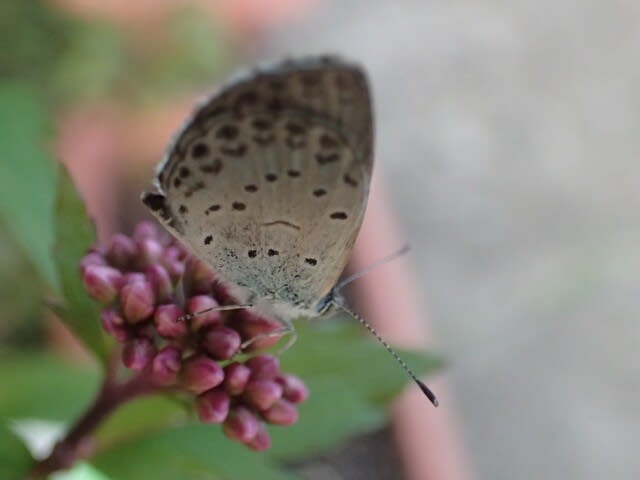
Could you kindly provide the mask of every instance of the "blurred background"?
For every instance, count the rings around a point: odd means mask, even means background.
[[[640,385],[637,354],[640,341],[639,167],[640,81],[640,3],[629,0],[537,1],[458,0],[454,1],[257,0],[97,2],[87,0],[15,1],[0,5],[0,70],[3,82],[11,83],[33,100],[34,109],[21,114],[14,96],[3,97],[5,135],[16,115],[31,115],[49,136],[51,148],[70,169],[86,199],[101,236],[127,229],[145,214],[137,199],[169,138],[198,98],[238,65],[294,54],[335,52],[357,60],[367,67],[374,90],[377,119],[377,168],[389,192],[397,220],[413,247],[411,262],[428,307],[430,327],[450,363],[447,373],[469,464],[478,479],[599,478],[639,478],[640,461],[634,440],[640,439]],[[0,273],[0,342],[31,346],[57,337],[56,329],[43,329],[32,263],[11,229],[9,200],[38,201],[37,174],[23,193],[1,194]],[[394,456],[383,433],[332,454],[332,478],[356,478],[348,463]],[[397,478],[392,467],[369,478]]]

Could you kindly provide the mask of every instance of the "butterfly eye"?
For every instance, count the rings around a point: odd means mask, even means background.
[[[316,307],[317,312],[319,315],[323,315],[329,311],[334,306],[335,300],[335,293],[333,288],[328,294],[319,301]]]

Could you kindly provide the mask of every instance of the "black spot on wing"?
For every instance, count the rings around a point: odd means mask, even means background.
[[[195,159],[199,159],[204,157],[208,155],[210,152],[210,150],[207,144],[203,143],[198,143],[193,146],[191,150],[191,154]]]

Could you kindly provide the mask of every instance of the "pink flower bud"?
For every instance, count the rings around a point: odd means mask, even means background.
[[[224,422],[229,412],[230,403],[230,399],[228,394],[222,390],[218,389],[213,389],[205,392],[196,398],[195,403],[198,414],[201,422],[217,424]]]
[[[276,381],[283,386],[283,397],[287,400],[296,404],[304,401],[308,398],[309,394],[308,388],[301,378],[291,374],[282,374],[277,377]]]
[[[151,362],[155,354],[155,347],[151,339],[144,337],[137,337],[126,341],[122,354],[123,363],[126,367],[135,371],[141,371]]]
[[[160,259],[164,249],[159,241],[153,238],[146,238],[136,242],[137,249],[136,264],[138,268],[142,269],[152,264],[157,263]]]
[[[166,304],[157,307],[154,313],[154,323],[159,334],[164,337],[171,338],[177,338],[185,336],[188,331],[186,323],[182,320],[178,320],[185,314],[177,304]]]
[[[183,275],[185,270],[183,262],[176,260],[166,260],[164,264],[169,274],[171,279],[174,283],[178,281]]]
[[[123,285],[131,284],[134,283],[142,281],[146,281],[146,277],[143,273],[137,272],[127,272],[123,277]]]
[[[277,425],[290,425],[296,422],[298,417],[296,406],[284,399],[280,399],[270,408],[262,412],[263,418],[268,422]]]
[[[187,258],[185,265],[185,292],[190,295],[195,295],[210,294],[215,278],[211,269],[206,263],[193,256]]]
[[[135,332],[135,336],[146,337],[153,340],[155,337],[157,332],[155,326],[152,322],[141,322],[131,326]]]
[[[188,249],[184,244],[180,242],[175,239],[173,239],[173,241],[168,246],[177,248],[180,252],[179,258],[184,261],[190,254]]]
[[[160,259],[161,264],[165,267],[171,278],[174,283],[177,282],[184,273],[185,269],[184,256],[184,251],[177,246],[173,245],[165,248],[163,254]]]
[[[265,451],[271,447],[271,439],[269,434],[264,424],[260,423],[259,426],[258,431],[252,440],[245,443],[249,448],[255,451]]]
[[[230,358],[238,352],[241,342],[240,336],[235,330],[225,327],[219,326],[207,331],[204,336],[202,344],[205,350],[214,358],[220,360],[225,360]]]
[[[183,261],[185,256],[185,251],[177,245],[171,245],[166,247],[163,253],[163,257],[161,258],[161,262],[166,262],[164,261],[170,260]]]
[[[212,289],[213,295],[219,302],[220,304],[227,305],[236,305],[240,303],[232,294],[232,287],[226,284],[220,279],[216,279],[213,283]]]
[[[196,315],[191,320],[191,327],[193,331],[197,331],[207,327],[208,327],[222,323],[222,316],[219,310],[206,311],[219,306],[215,299],[208,295],[198,295],[190,298],[187,303],[187,312]]]
[[[154,223],[150,221],[141,221],[135,226],[133,236],[134,240],[138,241],[151,238],[156,238],[158,235],[158,231]]]
[[[181,366],[181,351],[175,347],[167,346],[157,353],[153,359],[151,375],[153,380],[157,385],[166,386],[174,384]]]
[[[231,409],[223,426],[223,432],[230,438],[238,441],[242,443],[246,443],[252,440],[258,432],[259,428],[259,422],[256,416],[247,408],[243,406],[236,406]]]
[[[251,369],[251,379],[264,379],[269,380],[274,379],[279,372],[279,359],[272,355],[262,354],[264,355],[256,355],[245,362],[245,365]]]
[[[103,310],[101,313],[101,322],[104,330],[117,340],[123,342],[129,339],[131,335],[125,324],[124,320],[117,311],[109,309],[111,310]]]
[[[83,278],[84,285],[89,295],[94,299],[103,304],[107,304],[115,300],[122,282],[122,274],[117,270],[108,266],[90,265],[84,269]]]
[[[214,280],[215,276],[211,268],[207,263],[201,260],[195,256],[189,256],[186,261],[186,268],[189,276],[195,279],[200,279],[205,278],[210,280]]]
[[[116,232],[111,239],[106,254],[106,258],[110,264],[120,269],[127,269],[130,267],[136,252],[135,243],[127,236]]]
[[[185,362],[183,372],[182,383],[187,389],[194,393],[199,394],[217,386],[224,380],[224,371],[217,362],[206,356],[202,355],[196,355]]]
[[[125,319],[131,323],[138,323],[148,318],[153,313],[155,301],[153,291],[148,281],[136,281],[135,282],[126,284],[121,290],[120,295],[120,300],[121,308],[124,314]]]
[[[169,300],[172,298],[174,291],[173,285],[169,274],[165,268],[158,264],[154,264],[147,267],[146,274],[147,278],[151,284],[156,297],[159,302],[164,302]]]
[[[232,395],[238,395],[243,392],[249,380],[251,370],[246,366],[238,362],[234,362],[227,365],[224,369],[225,372],[224,387],[227,392]]]
[[[273,406],[281,397],[283,392],[283,389],[281,385],[275,381],[271,380],[258,380],[251,380],[246,386],[243,396],[247,403],[258,410],[266,410]]]
[[[102,254],[95,252],[90,252],[84,256],[80,262],[80,269],[81,273],[84,273],[84,270],[90,265],[106,266],[107,264],[106,260]]]

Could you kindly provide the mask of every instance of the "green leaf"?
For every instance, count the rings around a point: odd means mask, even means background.
[[[350,316],[342,315],[322,323],[297,325],[298,339],[295,345],[281,356],[282,370],[294,372],[304,379],[321,378],[331,378],[348,382],[349,387],[377,405],[385,405],[404,387],[408,380],[407,376],[382,345],[366,333]],[[443,366],[442,358],[433,354],[408,351],[397,348],[397,352],[418,375],[432,374]]]
[[[310,388],[311,396],[299,409],[299,421],[291,426],[284,427],[270,426],[269,431],[272,438],[272,447],[269,452],[275,458],[286,460],[294,460],[332,448],[348,438],[376,430],[384,426],[387,418],[385,409],[373,405],[361,396],[360,392],[347,388],[345,383],[330,379],[312,379],[306,382]]]
[[[99,309],[96,303],[91,300],[84,289],[79,271],[79,262],[82,257],[95,242],[95,232],[92,224],[87,215],[84,204],[77,192],[71,178],[65,168],[61,168],[59,179],[56,203],[56,229],[55,258],[59,276],[64,305],[61,315],[62,320],[99,360],[105,363],[107,354],[107,346],[100,326]]]
[[[316,453],[335,445],[352,436],[375,430],[383,426],[386,419],[386,407],[390,400],[404,388],[408,381],[406,375],[381,345],[362,334],[362,329],[349,317],[345,316],[321,325],[299,325],[297,343],[281,357],[283,371],[297,373],[310,387],[310,397],[300,408],[299,423],[284,429],[270,428],[273,438],[272,455],[278,458],[289,460]],[[403,351],[398,348],[398,352],[419,376],[433,372],[442,366],[442,361],[434,355]],[[424,408],[433,408],[426,398]]]
[[[67,422],[78,416],[90,402],[98,386],[99,372],[94,368],[84,365],[80,367],[58,357],[39,353],[20,353],[0,352],[0,378],[2,378],[2,389],[0,395],[0,418],[37,418]]]
[[[123,442],[106,451],[99,453],[92,459],[92,463],[114,480],[126,480],[134,478],[140,480],[219,480],[254,480],[292,480],[296,477],[279,469],[271,463],[267,455],[254,452],[224,437],[219,428],[208,425],[192,424],[138,437],[127,442]]]
[[[0,426],[0,478],[4,480],[23,480],[26,476],[34,462],[27,448],[24,444],[9,428],[6,424],[2,423]]]
[[[21,245],[26,254],[46,283],[53,289],[57,289],[58,283],[51,251],[53,243],[53,211],[52,207],[55,194],[56,170],[51,158],[45,149],[49,128],[46,115],[38,101],[34,92],[24,87],[2,81],[0,88],[0,153],[0,214],[5,220],[8,228]]]

